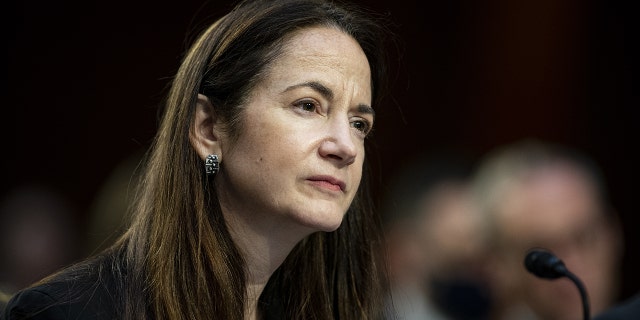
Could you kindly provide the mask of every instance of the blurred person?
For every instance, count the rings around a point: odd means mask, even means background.
[[[0,204],[0,291],[7,295],[11,295],[50,273],[72,262],[79,254],[78,241],[78,230],[74,215],[75,211],[74,207],[59,194],[47,186],[35,183],[30,183],[16,187],[4,196]]]
[[[159,129],[145,161],[132,210],[135,219],[124,235],[105,251],[69,267],[14,295],[5,309],[5,320],[20,319],[221,319],[375,319],[381,317],[386,281],[380,246],[382,242],[380,220],[372,206],[364,150],[374,124],[374,111],[382,106],[386,75],[386,17],[346,3],[320,0],[251,0],[239,2],[229,13],[208,25],[185,54],[166,98]]]
[[[4,292],[1,288],[0,291],[0,319],[1,317],[3,312],[6,306],[6,305],[11,297],[11,294],[7,292]]]
[[[622,233],[615,210],[609,205],[605,183],[600,170],[593,161],[578,151],[562,146],[531,139],[526,139],[499,148],[487,154],[485,159],[481,162],[474,178],[474,197],[483,219],[483,227],[490,254],[487,259],[494,304],[492,319],[560,319],[565,320],[582,319],[582,301],[577,287],[567,278],[551,280],[538,278],[524,268],[524,258],[528,250],[534,247],[544,248],[551,251],[563,261],[569,270],[584,282],[590,301],[591,314],[597,314],[614,303],[618,297],[620,266],[623,250]]]
[[[640,291],[632,296],[618,303],[604,311],[597,314],[593,317],[593,320],[635,320],[640,319]]]
[[[472,169],[471,162],[461,155],[442,151],[419,158],[403,168],[392,183],[385,200],[383,215],[392,294],[388,303],[389,309],[387,318],[412,320],[465,319],[485,319],[489,308],[489,296],[482,279],[480,264],[476,262],[482,254],[477,227],[477,216],[472,204],[468,187],[468,179]]]

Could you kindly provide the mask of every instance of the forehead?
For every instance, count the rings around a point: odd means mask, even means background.
[[[294,78],[303,75],[307,77],[321,76],[326,77],[336,77],[348,81],[366,82],[366,87],[370,91],[370,67],[366,56],[356,40],[338,28],[326,26],[316,26],[299,30],[291,34],[285,42],[281,53],[268,69],[266,76],[272,80],[281,80]],[[296,70],[301,72],[290,72]]]
[[[516,234],[524,235],[529,233],[542,234],[561,234],[578,227],[588,224],[596,219],[602,209],[593,185],[587,178],[576,171],[560,167],[554,167],[535,172],[528,179],[512,185],[502,203],[500,212],[505,228]]]
[[[327,26],[313,26],[300,29],[289,34],[284,44],[285,53],[298,55],[313,54],[317,54],[329,56],[342,53],[361,53],[362,51],[356,40],[342,30],[337,27]]]

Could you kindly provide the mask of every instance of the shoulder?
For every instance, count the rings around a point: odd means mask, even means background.
[[[90,261],[70,267],[41,283],[22,290],[15,294],[7,304],[4,311],[2,320],[31,319],[114,319],[117,308],[121,290],[115,275],[104,268],[104,259],[95,259]]]
[[[594,320],[625,320],[640,319],[640,293],[639,293],[624,302],[598,315]]]
[[[63,304],[61,304],[52,296],[48,286],[39,286],[23,290],[14,295],[7,304],[4,311],[3,320],[24,319],[65,319],[66,312]]]

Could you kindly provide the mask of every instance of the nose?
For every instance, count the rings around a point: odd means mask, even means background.
[[[320,145],[319,152],[322,157],[330,159],[341,166],[346,166],[352,164],[355,160],[358,150],[355,140],[356,139],[353,135],[351,126],[348,119],[344,118],[336,119],[327,124],[327,136]]]

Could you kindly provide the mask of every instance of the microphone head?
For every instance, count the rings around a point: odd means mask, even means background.
[[[538,277],[549,279],[556,279],[567,275],[568,271],[563,263],[560,259],[550,252],[542,249],[531,249],[525,257],[524,263],[527,270]]]

